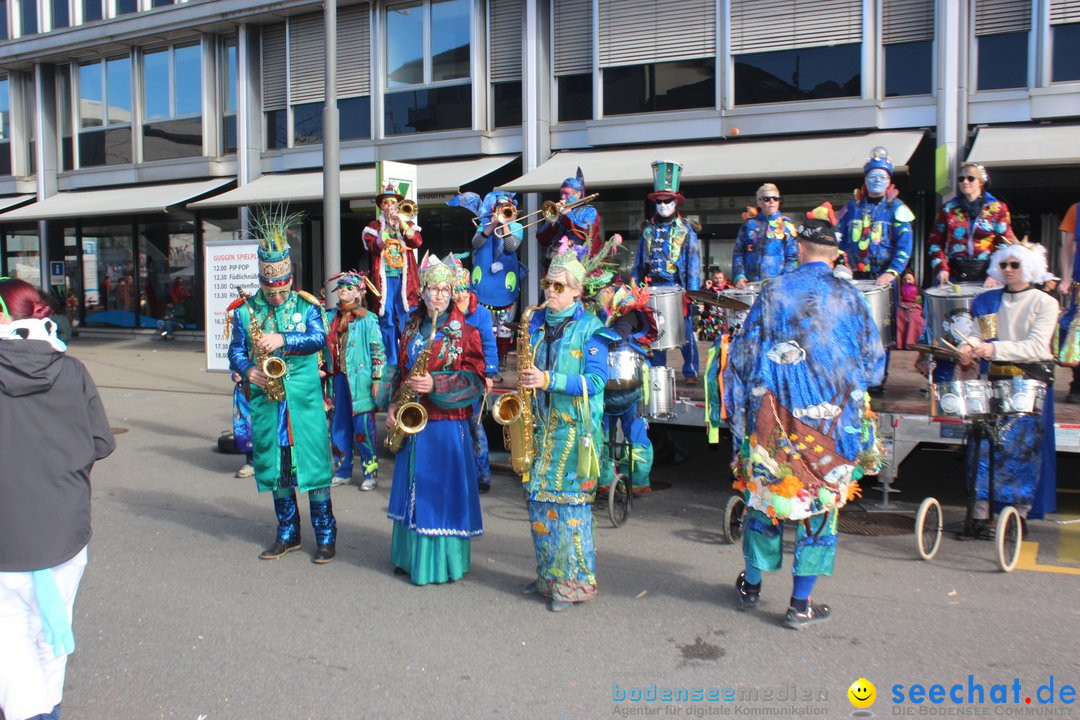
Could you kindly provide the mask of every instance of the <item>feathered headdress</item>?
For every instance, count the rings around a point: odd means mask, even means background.
[[[288,284],[292,279],[292,267],[288,236],[289,230],[301,222],[304,216],[302,212],[289,213],[287,203],[267,206],[259,206],[251,217],[250,232],[259,245],[257,252],[259,264],[259,276],[260,284],[270,286],[280,286]]]
[[[449,284],[453,286],[456,280],[456,272],[454,268],[448,265],[436,256],[429,253],[424,256],[419,269],[420,288],[426,288],[434,284],[445,283]]]
[[[631,280],[629,284],[623,283],[615,287],[610,308],[611,312],[606,323],[610,325],[617,317],[625,315],[635,309],[647,306],[650,295],[649,285],[645,283],[640,284],[635,280]]]
[[[807,212],[807,219],[813,219],[824,220],[828,222],[832,225],[837,225],[837,218],[831,202],[827,201],[812,210]]]
[[[354,270],[344,271],[332,276],[325,281],[324,286],[336,281],[336,288],[346,287],[365,288],[373,293],[378,297],[382,297],[378,290],[368,277],[366,272]]]

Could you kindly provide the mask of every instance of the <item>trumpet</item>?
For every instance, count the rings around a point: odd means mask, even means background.
[[[408,200],[403,200],[398,206],[398,213],[399,219],[411,222],[415,221],[418,212],[418,208],[415,202]]]

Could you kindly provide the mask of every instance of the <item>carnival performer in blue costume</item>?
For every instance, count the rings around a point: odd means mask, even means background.
[[[299,515],[295,491],[307,492],[317,546],[312,562],[327,563],[335,557],[336,527],[330,496],[332,466],[323,391],[319,370],[319,354],[326,345],[325,319],[321,303],[308,293],[292,290],[292,268],[287,237],[288,228],[301,218],[277,208],[257,212],[252,228],[261,245],[258,249],[260,290],[235,310],[228,355],[231,369],[246,379],[251,387],[251,410],[254,452],[255,481],[260,491],[272,493],[278,522],[276,541],[259,555],[263,559],[276,559],[301,547]],[[284,364],[283,375],[275,380],[267,376],[263,358]]]
[[[796,225],[787,217],[780,213],[781,196],[776,184],[766,183],[759,187],[756,193],[756,208],[748,207],[744,222],[738,233],[733,253],[733,282],[737,288],[745,288],[749,282],[762,281],[794,270],[797,264]]]
[[[585,183],[582,171],[578,168],[575,176],[565,179],[560,189],[560,199],[556,207],[550,207],[543,213],[544,218],[537,229],[536,237],[539,244],[553,252],[564,237],[568,238],[573,244],[585,247],[590,255],[598,253],[603,244],[601,237],[601,219],[595,207],[586,204],[573,207],[565,207],[586,198]]]
[[[845,255],[855,279],[872,279],[880,286],[893,286],[893,308],[898,306],[897,280],[910,260],[913,243],[911,222],[915,219],[914,213],[898,198],[899,191],[892,183],[893,164],[886,148],[879,146],[873,149],[868,160],[863,166],[864,182],[840,213],[841,250]],[[885,378],[887,381],[889,352],[887,348]],[[871,388],[871,394],[878,394],[883,388]]]
[[[651,343],[656,339],[657,329],[652,310],[648,305],[649,287],[632,282],[606,286],[597,295],[598,310],[596,315],[618,334],[621,341],[610,349],[626,349],[648,358]],[[643,397],[643,386],[628,388],[605,388],[604,399],[603,436],[605,440],[616,423],[621,423],[622,432],[629,442],[633,457],[632,492],[637,496],[651,491],[650,476],[653,460],[653,447],[648,436],[648,421],[639,413],[639,404]],[[608,453],[601,453],[600,493],[614,481],[614,463]]]
[[[531,471],[523,477],[537,561],[536,579],[523,588],[524,593],[539,593],[550,598],[550,609],[556,613],[596,595],[595,557],[592,528],[592,506],[597,486],[608,351],[608,347],[618,336],[581,305],[586,268],[581,262],[585,249],[569,247],[554,258],[541,285],[545,293],[546,309],[538,309],[527,324],[536,366],[519,371],[520,388],[534,391],[532,410],[535,423],[534,440],[536,455]]]
[[[443,261],[455,270],[456,276],[453,301],[454,305],[463,315],[467,323],[477,329],[480,335],[484,358],[484,395],[474,403],[470,425],[477,468],[477,483],[480,494],[485,494],[490,491],[491,481],[491,473],[488,442],[486,432],[482,424],[482,418],[486,402],[486,394],[490,392],[494,384],[493,379],[498,372],[498,355],[491,314],[487,308],[479,303],[476,294],[470,290],[470,274],[452,253]]]
[[[441,583],[461,579],[470,569],[470,540],[483,534],[481,511],[469,425],[474,402],[482,395],[484,360],[479,333],[450,302],[456,277],[454,269],[433,256],[427,256],[421,266],[422,304],[408,321],[399,348],[399,366],[402,376],[396,383],[398,391],[388,410],[387,425],[391,434],[396,426],[400,393],[406,383],[416,393],[427,414],[427,424],[418,432],[407,435],[396,461],[388,515],[393,521],[391,558],[398,574],[409,574],[414,585]],[[428,353],[426,372],[412,372],[422,352]]]
[[[1041,280],[1046,271],[1046,261],[1042,255],[1019,244],[1013,244],[996,251],[990,258],[989,275],[1006,287],[986,291],[975,298],[971,307],[986,340],[971,339],[970,343],[961,347],[961,362],[968,365],[973,358],[981,360],[982,369],[992,381],[1013,377],[1024,377],[1048,383],[1042,415],[1008,417],[997,420],[999,437],[994,444],[994,502],[1014,505],[1023,517],[1037,518],[1056,509],[1056,466],[1052,384],[1054,371],[1050,345],[1058,321],[1059,305],[1051,296],[1033,287],[1032,282]],[[990,439],[980,442],[977,461],[975,520],[985,520],[989,518],[988,487]],[[976,462],[975,450],[972,446],[967,462]]]
[[[784,622],[793,629],[829,618],[830,607],[810,601],[811,590],[818,576],[833,574],[839,509],[858,492],[858,481],[865,471],[877,471],[876,443],[866,389],[882,380],[885,353],[866,301],[854,286],[833,276],[831,265],[838,252],[834,226],[825,220],[808,219],[798,233],[799,268],[766,283],[739,333],[732,340],[724,384],[732,414],[731,429],[735,452],[735,488],[744,492],[747,504],[743,541],[745,570],[735,581],[740,608],[755,607],[760,599],[762,572],[780,569],[784,520],[796,521],[792,598]]]
[[[517,252],[524,238],[524,231],[520,223],[513,221],[517,214],[515,193],[496,190],[489,193],[482,199],[475,193],[469,192],[453,197],[447,205],[467,208],[479,219],[479,225],[472,239],[472,260],[471,289],[478,302],[488,310],[493,321],[498,353],[498,370],[505,369],[506,357],[513,340],[513,334],[506,324],[515,318],[521,283],[526,274],[526,267],[519,262]]]
[[[368,289],[377,293],[364,273],[353,270],[340,273],[326,282],[337,282],[338,306],[330,323],[327,339],[327,363],[325,371],[332,379],[333,407],[331,422],[331,437],[334,468],[333,484],[347,483],[352,479],[354,458],[358,453],[363,473],[360,491],[370,491],[377,487],[378,460],[375,414],[378,389],[386,361],[381,332],[375,315],[363,307],[363,298]]]
[[[686,198],[679,191],[682,165],[673,161],[657,161],[652,163],[654,190],[647,198],[655,203],[656,213],[646,225],[639,240],[632,276],[636,280],[649,282],[652,287],[676,286],[686,290],[699,290],[701,286],[701,253],[696,230],[701,228],[681,217],[675,207]],[[694,331],[691,305],[684,301],[684,320],[687,342],[682,348],[683,362],[682,374],[688,381],[695,382],[699,372],[698,350]],[[666,366],[666,352],[658,351],[652,353],[650,361],[654,367]]]

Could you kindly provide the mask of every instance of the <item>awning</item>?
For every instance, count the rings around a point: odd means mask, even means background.
[[[0,222],[28,220],[57,219],[109,215],[125,215],[163,213],[169,209],[205,195],[233,182],[233,178],[218,178],[210,180],[162,185],[146,185],[96,190],[61,192],[42,201],[0,215]]]
[[[1035,166],[1043,167],[1073,165],[1080,165],[1080,125],[1037,125],[1025,127],[985,127],[979,129],[973,146],[967,158],[967,162],[976,162],[993,167],[1012,167]]]
[[[27,195],[8,196],[0,197],[0,214],[9,208],[13,208],[26,203],[34,199],[35,195],[25,194]]]
[[[604,188],[652,184],[651,163],[657,160],[676,160],[682,164],[682,182],[687,183],[721,182],[745,180],[775,180],[794,177],[852,175],[860,175],[872,148],[880,145],[888,148],[896,171],[903,171],[923,136],[923,131],[873,132],[865,135],[753,141],[739,141],[689,145],[675,145],[565,152],[557,154],[531,172],[501,187],[509,191],[527,192],[556,190],[566,178],[574,175],[579,166],[583,172],[587,191]]]
[[[323,177],[322,172],[266,174],[242,187],[192,204],[196,208],[214,208],[261,204],[287,201],[292,203],[321,202],[323,195]],[[459,193],[462,186],[502,168],[514,160],[517,156],[482,156],[472,158],[417,165],[417,184],[421,199],[430,197],[451,196]],[[375,167],[342,170],[340,174],[340,195],[342,199],[374,199],[376,184]]]

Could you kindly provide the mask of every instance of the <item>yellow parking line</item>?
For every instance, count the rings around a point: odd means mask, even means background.
[[[1058,560],[1067,563],[1080,563],[1080,523],[1075,522],[1073,523],[1059,525],[1059,531]],[[1075,515],[1063,515],[1062,520],[1075,520],[1080,518]]]
[[[1049,572],[1063,574],[1080,575],[1080,568],[1064,567],[1048,565],[1042,565],[1037,562],[1039,543],[1035,542],[1022,542],[1019,559],[1016,568],[1025,570],[1043,572]]]

